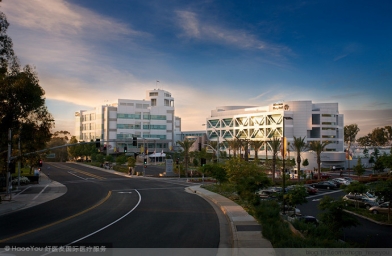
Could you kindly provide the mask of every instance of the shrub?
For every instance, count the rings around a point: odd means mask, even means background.
[[[23,176],[21,176],[20,179],[20,184],[28,184],[30,181],[27,177]],[[15,185],[16,184],[18,183],[18,178],[16,178],[12,180],[11,183]]]

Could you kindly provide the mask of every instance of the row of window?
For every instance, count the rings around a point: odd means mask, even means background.
[[[126,134],[117,134],[116,138],[119,140],[132,140],[133,138],[133,136],[140,138],[141,137],[140,135]],[[148,134],[144,134],[143,138],[153,138],[162,139],[166,139],[166,135],[160,135]],[[139,139],[139,143],[141,143],[140,141]]]
[[[157,125],[143,124],[143,126],[140,125],[142,124],[117,124],[117,129],[141,129],[142,126],[143,128],[143,129],[160,130],[166,130],[167,126],[165,125]]]
[[[126,114],[118,113],[117,116],[118,119],[141,119],[142,115],[142,113],[141,112],[137,112],[134,114]],[[143,113],[143,119],[146,120],[166,120],[166,115],[152,115],[148,113]]]

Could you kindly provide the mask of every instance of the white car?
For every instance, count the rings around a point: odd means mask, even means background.
[[[333,181],[335,181],[342,185],[342,184],[344,185],[348,185],[352,182],[343,178],[334,178]]]

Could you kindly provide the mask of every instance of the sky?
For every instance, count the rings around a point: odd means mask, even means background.
[[[339,103],[339,113],[344,114],[345,125],[357,124],[360,130],[357,137],[365,136],[375,128],[392,124],[392,1],[386,0],[375,1],[301,0],[280,1],[244,0],[202,0],[196,1],[164,0],[3,0],[0,6],[10,24],[7,34],[12,38],[15,52],[21,64],[34,66],[45,94],[48,109],[55,119],[55,131],[65,130],[74,135],[74,113],[81,110],[90,110],[97,106],[115,102],[119,99],[145,99],[146,90],[162,89],[170,92],[175,100],[176,115],[182,118],[182,131],[204,130],[203,124],[217,106],[265,106],[275,102],[298,100],[310,100],[316,103]]]

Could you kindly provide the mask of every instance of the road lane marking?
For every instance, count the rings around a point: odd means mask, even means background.
[[[32,200],[34,200],[40,196],[43,192],[49,185],[46,185],[40,192],[40,193],[35,196]]]
[[[137,189],[135,190],[139,197],[138,203],[128,212],[124,215],[111,223],[105,226],[100,229],[85,236],[70,243],[64,246],[68,246],[78,242],[91,236],[111,226],[124,218],[134,211],[137,208],[141,201],[141,196]]]
[[[36,232],[53,226],[61,223],[88,212],[89,211],[99,206],[109,199],[112,193],[112,191],[109,191],[106,197],[104,198],[99,202],[95,205],[78,213],[68,217],[52,223],[46,225],[39,228],[34,229],[17,235],[7,238],[0,240],[0,244],[1,243],[17,238]]]
[[[84,171],[71,167],[67,166],[60,166],[54,165],[55,167],[60,169],[69,170],[68,173],[69,173],[77,177],[82,179],[86,179],[86,178],[81,177],[70,172],[73,172],[71,171],[83,174],[87,176],[95,178],[101,180],[105,180],[106,178],[100,176]]]
[[[326,192],[321,194],[305,197],[308,199],[322,196],[335,193],[341,192],[343,190],[334,190],[336,191]]]

